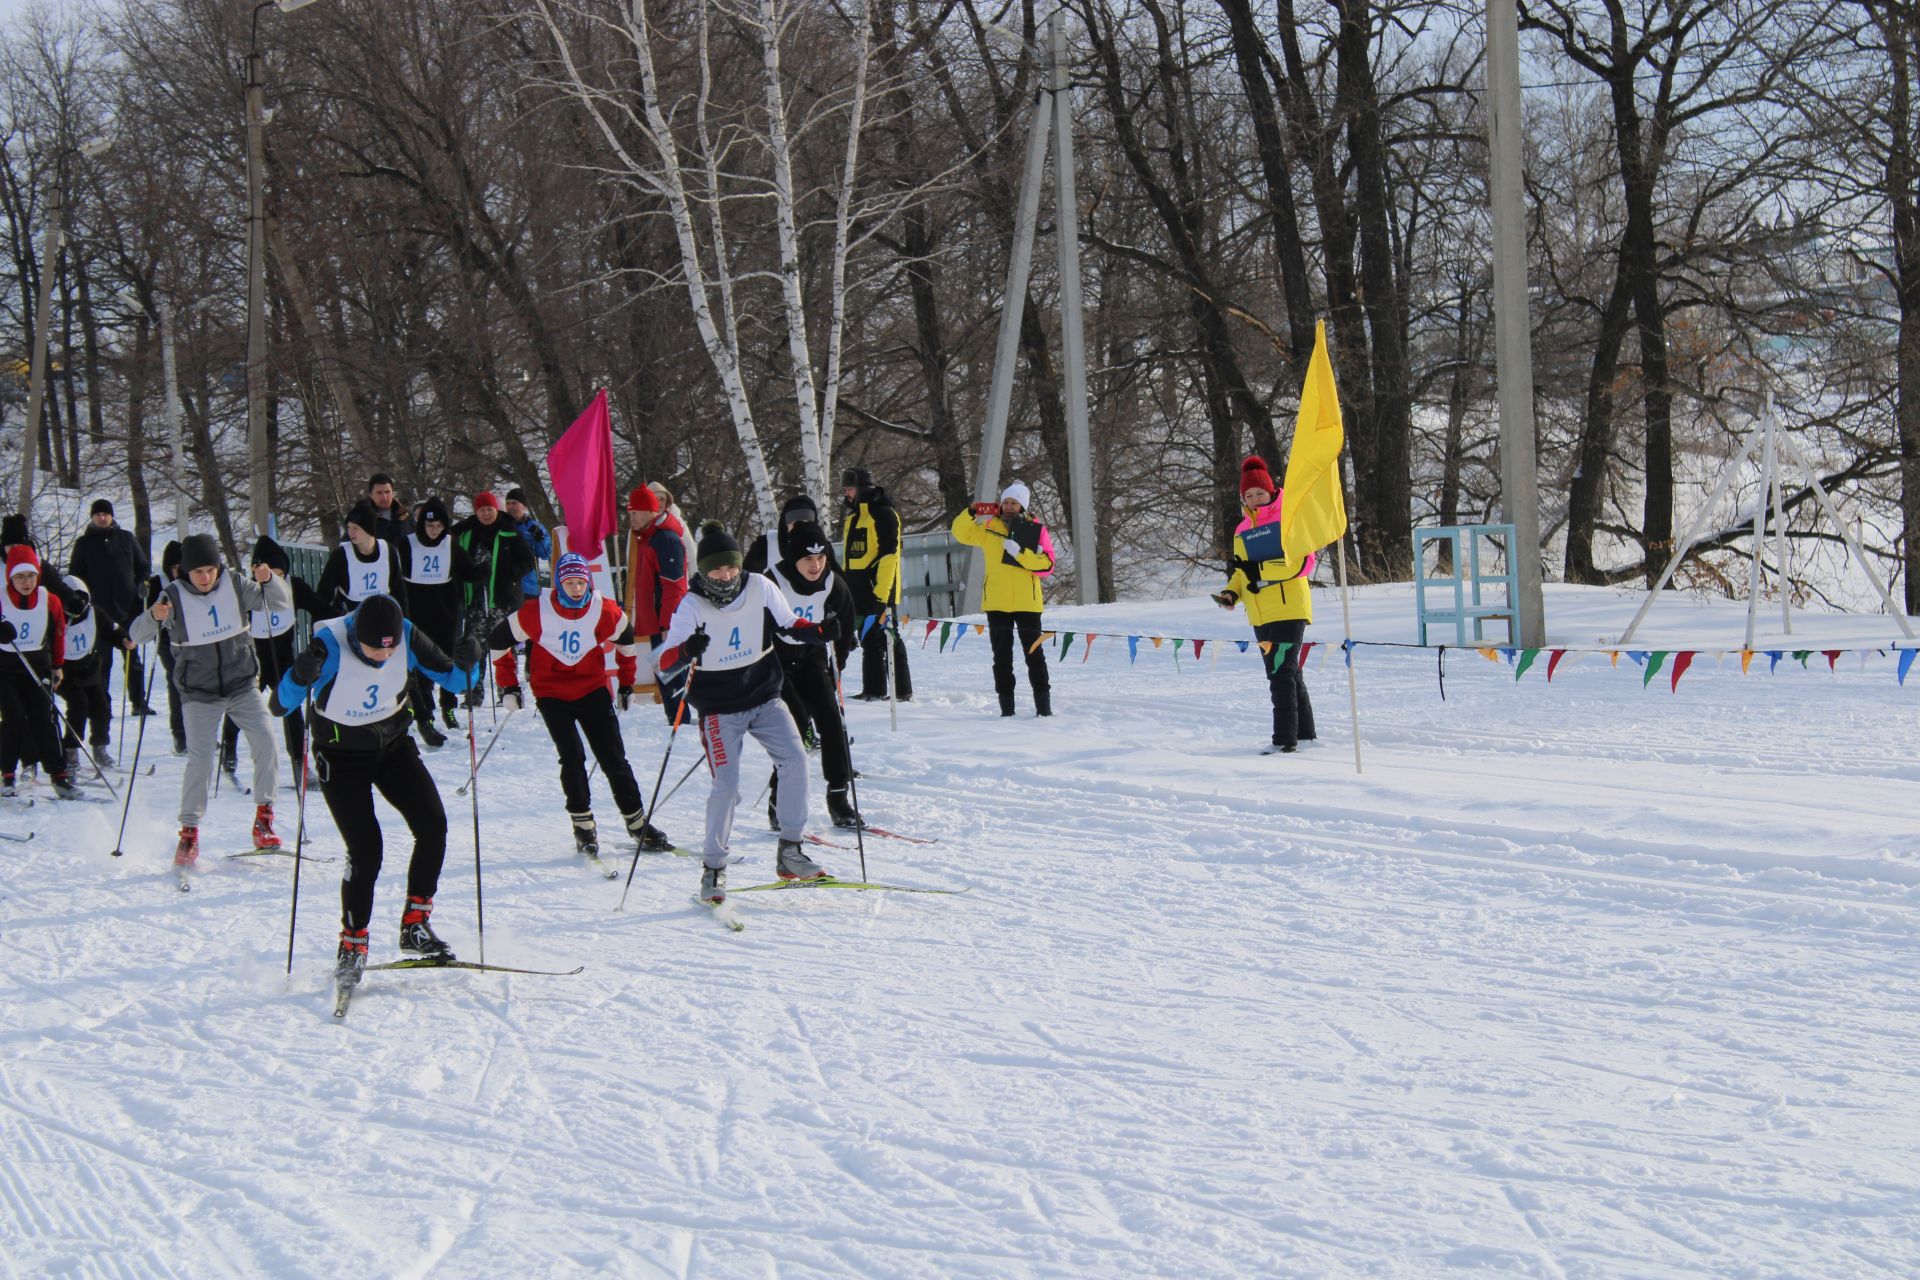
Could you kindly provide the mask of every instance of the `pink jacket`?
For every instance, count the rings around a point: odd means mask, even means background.
[[[1234,530],[1236,536],[1242,535],[1257,524],[1277,523],[1281,518],[1283,491],[1276,491],[1275,495],[1270,503],[1259,509],[1252,518],[1244,516]],[[1299,577],[1311,577],[1317,562],[1317,553],[1309,553],[1300,571]]]

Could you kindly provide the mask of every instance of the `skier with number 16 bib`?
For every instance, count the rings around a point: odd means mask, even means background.
[[[376,790],[400,813],[415,838],[398,943],[403,952],[430,960],[451,961],[454,954],[429,923],[446,849],[448,824],[437,787],[408,731],[410,676],[416,672],[459,695],[475,685],[484,653],[478,638],[463,638],[451,659],[402,617],[399,605],[388,595],[373,595],[346,617],[316,623],[312,642],[281,681],[273,699],[275,714],[286,715],[312,697],[312,744],[323,794],[346,848],[348,861],[341,884],[342,920],[335,975],[337,986],[352,989],[365,966],[375,883],[383,862],[383,842],[372,799]]]

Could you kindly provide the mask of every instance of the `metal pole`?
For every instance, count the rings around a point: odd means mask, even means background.
[[[171,304],[163,302],[160,311],[163,351],[163,369],[167,389],[166,406],[171,444],[171,484],[175,521],[175,541],[183,544],[186,536],[186,503],[184,483],[182,403],[179,395],[175,344],[175,322]]]
[[[1514,547],[1510,549],[1516,573],[1520,646],[1533,648],[1544,644],[1545,627],[1540,558],[1540,535],[1526,257],[1526,226],[1522,192],[1522,142],[1524,125],[1520,91],[1516,0],[1487,0],[1487,38],[1491,213],[1492,217],[1496,371],[1500,426],[1502,504],[1506,521],[1515,527]]]
[[[1054,127],[1057,140],[1055,176],[1057,245],[1062,319],[1062,349],[1070,474],[1071,519],[1079,604],[1093,604],[1099,601],[1092,467],[1078,237],[1077,203],[1072,142],[1071,92],[1069,85],[1063,12],[1056,10],[1049,19],[1050,74]]]
[[[258,49],[257,26],[259,11],[268,5],[260,3],[253,10],[246,90],[246,172],[248,195],[247,250],[247,350],[246,371],[249,462],[249,519],[256,537],[268,534],[270,451],[266,418],[266,344],[264,306],[264,60]]]
[[[43,411],[53,288],[61,242],[63,205],[62,198],[61,161],[56,161],[53,190],[45,239],[44,253],[31,356],[29,397],[22,446],[17,509],[31,521],[34,478]]]

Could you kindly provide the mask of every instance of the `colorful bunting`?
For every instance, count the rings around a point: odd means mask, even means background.
[[[1293,646],[1293,642],[1273,642],[1271,648],[1270,673],[1277,672],[1286,660]]]
[[[1061,632],[1060,657],[1064,659],[1070,648],[1075,635],[1072,631]]]
[[[1247,652],[1249,645],[1247,640],[1242,639],[1235,642],[1238,648],[1239,652],[1243,653]]]
[[[1916,655],[1920,653],[1920,649],[1909,648],[1900,650],[1900,654],[1897,666],[1897,679],[1899,684],[1903,686],[1908,673],[1914,662]]]
[[[1835,649],[1822,651],[1829,661],[1829,665],[1830,671],[1835,671],[1837,660],[1843,651]]]
[[[1550,684],[1557,667],[1567,654],[1567,649],[1553,649],[1549,656],[1549,664],[1547,672],[1547,679]]]
[[[1643,674],[1643,689],[1650,681],[1661,669],[1670,651],[1651,651],[1643,655],[1645,659],[1645,670]]]
[[[1313,648],[1316,642],[1310,641],[1304,641],[1301,646],[1301,654],[1300,667],[1303,671]]]
[[[1541,652],[1541,648],[1526,648],[1520,652],[1515,671],[1515,680],[1517,683],[1535,661]]]
[[[1747,674],[1753,658],[1755,655],[1755,651],[1745,649],[1740,650],[1741,664],[1741,671],[1743,676]]]
[[[1130,665],[1137,661],[1137,650],[1139,641],[1141,637],[1137,635],[1129,635],[1127,638],[1129,658]]]
[[[1674,665],[1671,674],[1670,691],[1677,692],[1677,686],[1683,674],[1689,667],[1697,655],[1694,651],[1681,651],[1675,655]]]
[[[1497,650],[1492,647],[1478,647],[1476,651],[1485,659],[1490,662],[1498,662],[1499,658]]]
[[[1088,633],[1085,637],[1085,644],[1083,652],[1082,662],[1085,663],[1090,656],[1094,641],[1097,638],[1095,633]]]
[[[949,621],[942,621],[939,626],[939,641],[938,652],[945,651],[953,624]]]
[[[1200,658],[1206,643],[1205,638],[1198,638],[1193,641],[1193,654],[1196,659]]]
[[[922,648],[924,649],[925,645],[936,629],[940,624],[935,620],[929,619],[926,623],[925,631],[923,635]]]

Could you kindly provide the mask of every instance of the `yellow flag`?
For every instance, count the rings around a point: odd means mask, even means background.
[[[1297,558],[1335,543],[1348,529],[1339,459],[1344,443],[1344,430],[1335,382],[1326,346],[1325,322],[1317,322],[1315,343],[1302,393],[1298,417],[1286,464],[1281,530],[1282,543],[1289,558]]]

